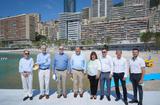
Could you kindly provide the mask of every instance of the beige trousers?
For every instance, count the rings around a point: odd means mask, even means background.
[[[83,71],[78,71],[74,70],[72,71],[73,75],[73,89],[74,93],[78,93],[79,91],[80,94],[83,93],[83,81],[84,75]]]
[[[63,94],[61,93],[66,94],[66,82],[67,74],[67,70],[63,71],[57,71],[56,69],[57,83],[57,91],[58,95]]]

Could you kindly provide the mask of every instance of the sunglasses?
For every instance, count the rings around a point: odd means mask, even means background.
[[[29,53],[24,53],[25,55],[29,55]]]
[[[106,53],[106,51],[102,51],[102,53]]]
[[[59,48],[59,50],[65,50],[63,48]]]

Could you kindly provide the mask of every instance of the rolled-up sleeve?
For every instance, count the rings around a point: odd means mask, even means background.
[[[85,73],[86,71],[87,65],[86,60],[84,57],[83,64],[83,69]]]
[[[101,64],[99,60],[97,62],[98,67],[98,71],[101,71]]]
[[[113,60],[110,56],[110,69],[112,75],[113,73]]]
[[[19,73],[22,73],[23,72],[22,67],[22,59],[20,59],[19,64]]]
[[[33,59],[31,58],[30,70],[32,72],[33,71],[33,67],[34,63]]]
[[[125,68],[124,66],[125,70],[125,74],[124,77],[127,77],[129,69],[129,67],[126,59],[124,60],[124,64]]]

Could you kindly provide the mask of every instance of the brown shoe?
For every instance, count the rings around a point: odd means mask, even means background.
[[[49,99],[49,95],[46,95],[46,99]]]
[[[58,97],[56,98],[60,98],[62,95],[62,94],[60,94],[56,96]]]
[[[83,93],[81,93],[80,95],[81,99],[83,97]]]
[[[45,96],[43,95],[41,95],[40,94],[39,99],[41,99]]]
[[[74,98],[76,98],[78,94],[76,93],[74,93]]]
[[[97,99],[97,96],[94,96],[94,99]]]
[[[93,96],[91,96],[90,99],[93,99]]]
[[[62,95],[64,96],[62,97],[67,98],[67,95],[65,94]]]

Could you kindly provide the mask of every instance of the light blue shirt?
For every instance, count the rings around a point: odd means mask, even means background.
[[[73,54],[70,61],[71,70],[75,69],[82,70],[86,71],[86,60],[83,54],[78,55],[74,54]]]
[[[50,67],[51,61],[50,54],[49,53],[43,54],[44,53],[39,53],[37,56],[37,60],[36,64],[39,64],[40,67],[38,68],[43,69],[49,69]]]
[[[19,62],[19,72],[22,73],[25,71],[26,72],[32,72],[33,70],[33,68],[34,62],[32,58],[25,59],[27,58],[21,58]]]
[[[52,69],[53,67],[53,71],[54,73],[56,69],[63,71],[67,69],[69,69],[69,59],[68,55],[64,53],[62,54],[60,54],[58,53],[54,55],[53,61],[53,65]]]

